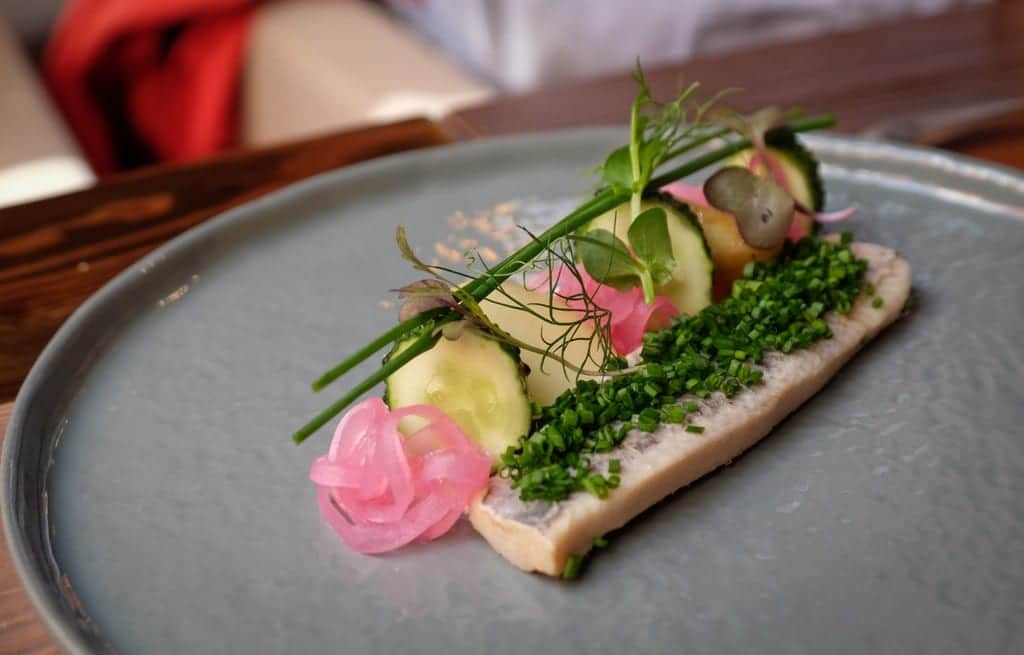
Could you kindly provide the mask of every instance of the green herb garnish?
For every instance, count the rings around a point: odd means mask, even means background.
[[[643,289],[646,303],[653,303],[655,296],[654,286],[668,283],[675,265],[667,225],[667,216],[663,209],[655,208],[641,211],[642,196],[650,187],[651,177],[659,166],[710,135],[722,136],[723,132],[703,123],[703,118],[722,94],[701,103],[693,98],[700,85],[695,83],[684,88],[673,101],[665,103],[656,101],[638,63],[633,77],[640,89],[631,107],[630,116],[630,143],[612,152],[598,171],[609,188],[629,195],[630,215],[622,218],[629,222],[628,240],[636,256],[631,255],[623,242],[605,230],[596,230],[578,239],[582,261],[587,271],[595,280],[621,288],[639,286]]]
[[[570,555],[567,559],[562,574],[562,578],[568,580],[576,579],[580,573],[583,561],[583,557],[575,555]]]

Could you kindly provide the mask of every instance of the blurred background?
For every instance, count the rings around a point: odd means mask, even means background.
[[[0,0],[0,207],[80,188],[103,176],[149,164],[201,160],[225,149],[273,144],[337,130],[417,116],[436,118],[505,94],[520,94],[629,70],[638,56],[648,66],[756,47],[999,0],[477,0],[158,0]]]

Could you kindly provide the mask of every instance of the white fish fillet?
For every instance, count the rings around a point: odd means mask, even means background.
[[[604,500],[580,491],[560,502],[522,501],[507,479],[492,477],[488,490],[472,503],[469,514],[472,524],[497,551],[522,570],[560,576],[569,555],[582,555],[591,548],[593,539],[618,528],[666,496],[734,459],[770,432],[772,428],[814,394],[867,342],[898,317],[910,293],[911,273],[909,263],[889,248],[860,242],[851,247],[856,255],[869,263],[864,279],[874,286],[884,305],[872,308],[872,299],[862,294],[845,317],[832,312],[825,317],[834,335],[806,349],[787,354],[771,353],[765,356],[763,383],[727,399],[719,393],[699,402],[701,409],[694,422],[705,427],[703,434],[688,433],[678,425],[660,425],[653,434],[633,430],[614,452],[592,457],[595,467],[603,471],[609,459],[618,458],[622,463],[621,484]]]

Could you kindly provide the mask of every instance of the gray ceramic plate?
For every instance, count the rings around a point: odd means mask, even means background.
[[[463,525],[439,542],[376,558],[353,554],[320,522],[307,472],[312,459],[327,446],[327,434],[295,448],[289,433],[332,398],[310,394],[307,384],[323,368],[392,322],[395,310],[382,308],[386,290],[414,277],[392,245],[394,225],[405,221],[417,246],[442,258],[515,215],[534,221],[589,191],[586,171],[622,138],[619,130],[586,130],[468,144],[384,159],[312,180],[246,206],[182,236],[118,277],[74,314],[46,350],[22,388],[6,438],[3,469],[5,527],[15,561],[47,624],[69,650],[139,652],[616,653],[631,652],[1007,652],[1024,640],[1024,182],[1013,173],[938,153],[822,136],[808,140],[824,161],[831,207],[857,203],[862,211],[850,225],[860,238],[895,246],[913,262],[916,299],[912,313],[859,355],[833,383],[742,459],[647,512],[593,560],[583,579],[571,585],[517,572]]]

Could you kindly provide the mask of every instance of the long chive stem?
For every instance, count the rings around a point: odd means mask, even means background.
[[[630,199],[630,191],[606,188],[517,251],[493,267],[488,275],[473,279],[463,289],[476,300],[481,301],[512,275],[539,255],[555,241],[572,233],[593,219]],[[371,389],[416,356],[426,351],[436,343],[437,337],[427,333],[412,344],[297,431],[292,437],[295,442],[300,443],[342,411],[364,393]],[[315,390],[321,389],[381,349],[430,321],[447,322],[458,317],[457,312],[440,310],[439,314],[422,314],[399,323],[321,376],[313,385]],[[725,146],[706,153],[651,179],[646,189],[656,189],[694,173],[750,146],[747,139],[738,139]],[[826,128],[835,124],[835,116],[826,114],[795,120],[786,126],[795,133]],[[725,135],[729,130],[716,130],[700,137],[671,153],[672,158]]]
[[[616,191],[607,189],[525,245],[524,247],[492,268],[489,274],[478,278],[466,285],[465,289],[476,301],[481,301],[517,271],[537,257],[555,241],[572,233],[595,218],[614,208],[629,199],[629,191]]]
[[[363,394],[374,387],[414,358],[432,348],[441,335],[427,332],[406,348],[391,358],[377,371],[364,380],[294,433],[293,440],[296,444],[300,444],[307,438],[337,415]]]
[[[512,274],[537,256],[555,240],[574,231],[594,218],[625,201],[629,192],[616,192],[606,189],[587,201],[522,249],[504,259],[493,267],[488,275],[472,280],[464,289],[479,302]],[[313,383],[314,390],[320,390],[381,349],[427,322],[425,313],[399,323],[324,374]],[[651,180],[647,188],[657,188],[693,173],[749,146],[749,140],[740,140],[690,161]],[[796,132],[825,128],[834,125],[836,119],[831,115],[818,115],[789,123],[789,128]],[[674,151],[665,159],[673,158],[730,132],[727,127],[707,133]]]
[[[318,378],[312,385],[313,391],[319,391],[369,357],[402,336],[436,318],[440,317],[444,312],[440,310],[432,310],[415,316],[394,326]]]

